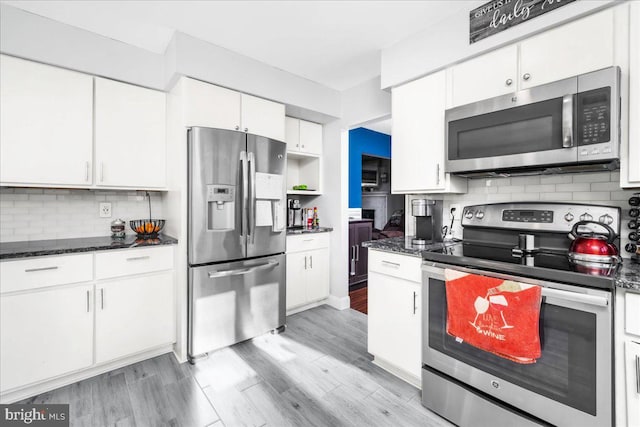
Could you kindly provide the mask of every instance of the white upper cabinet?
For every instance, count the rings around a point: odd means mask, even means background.
[[[243,131],[253,134],[263,136],[280,141],[285,141],[285,105],[241,93],[241,126]]]
[[[614,10],[611,8],[569,23],[525,40],[520,43],[520,72],[519,81],[522,89],[540,85],[576,75],[615,65],[614,52]]]
[[[633,2],[629,5],[631,9],[630,37],[629,92],[629,119],[628,159],[621,167],[621,183],[623,187],[640,187],[640,75],[640,2]]]
[[[451,106],[458,106],[509,93],[516,91],[518,75],[517,64],[517,45],[510,45],[451,67],[451,74],[453,90]]]
[[[466,192],[466,181],[456,177],[452,177],[444,172],[445,146],[446,71],[443,70],[393,89],[392,96],[393,140],[391,145],[392,157],[392,193],[423,193]]]
[[[318,155],[322,155],[322,125],[315,123],[290,117],[286,117],[286,128],[285,141],[287,144],[287,151],[291,153],[296,153]]]
[[[185,100],[184,105],[185,125],[189,127],[193,126],[235,130],[240,130],[240,124],[241,94],[237,92],[210,84],[187,78],[184,81]]]
[[[166,184],[166,137],[165,133],[166,95],[162,92],[100,78],[95,79],[95,132],[96,182],[97,186],[147,188],[163,188]]]
[[[184,121],[186,126],[197,126],[242,131],[282,141],[285,139],[285,110],[284,105],[191,79],[184,78]]]
[[[92,151],[92,127],[93,78],[87,75],[2,55],[0,62],[0,182],[5,185],[41,185],[86,186],[91,185]]]

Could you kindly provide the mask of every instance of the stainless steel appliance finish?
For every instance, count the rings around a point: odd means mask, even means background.
[[[555,167],[554,172],[562,171],[559,166],[587,169],[597,169],[586,165],[608,163],[607,168],[615,167],[619,156],[620,118],[620,71],[617,66],[605,69],[502,96],[446,110],[446,171],[469,176],[507,172]]]
[[[286,241],[286,199],[285,195],[286,145],[282,142],[240,132],[197,127],[188,130],[188,231],[189,292],[189,358],[193,360],[202,354],[254,336],[265,331],[279,328],[284,325],[285,259],[278,256],[284,253]],[[228,317],[231,313],[235,317],[232,323]]]
[[[189,353],[191,360],[214,349],[222,348],[267,332],[285,324],[285,254],[237,262],[198,266],[189,269],[189,313]]]
[[[412,214],[415,219],[415,236],[412,242],[415,245],[425,245],[428,243],[441,242],[443,238],[442,225],[442,201],[438,200],[416,199],[412,201]]]
[[[606,224],[619,233],[620,226],[620,209],[606,206],[558,203],[500,203],[465,207],[463,211],[463,241],[424,254],[423,273],[423,404],[461,426],[476,425],[498,407],[508,419],[516,418],[512,425],[527,423],[562,425],[613,426],[612,370],[613,336],[613,271],[586,275],[569,262],[568,254],[571,241],[567,235],[577,221],[589,219]],[[538,285],[542,287],[543,300],[540,315],[542,354],[535,364],[521,365],[458,341],[446,333],[447,306],[444,273],[445,269]],[[479,414],[475,418],[466,410],[454,410],[456,403],[452,400],[461,400]],[[436,390],[431,389],[434,379],[441,386]]]

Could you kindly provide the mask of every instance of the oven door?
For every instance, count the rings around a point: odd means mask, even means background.
[[[552,424],[559,425],[608,426],[612,424],[612,298],[609,292],[454,266],[431,263],[423,266],[423,364],[489,397]],[[444,268],[543,286],[540,325],[542,356],[533,364],[519,364],[478,349],[466,343],[460,343],[446,332],[447,305],[444,277]],[[429,385],[423,384],[423,392]]]
[[[578,86],[578,78],[574,77],[545,85],[451,109],[446,111],[446,172],[472,172],[531,166],[577,163],[578,151],[574,135],[575,121],[574,104]]]

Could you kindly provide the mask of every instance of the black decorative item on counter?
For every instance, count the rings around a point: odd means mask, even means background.
[[[149,212],[149,219],[145,219],[131,220],[129,223],[131,228],[137,235],[138,239],[152,239],[157,238],[158,234],[162,229],[164,227],[165,221],[164,219],[152,219],[151,208],[150,196],[148,192],[145,192],[145,196],[146,196],[148,200]]]
[[[640,211],[638,207],[640,204],[640,193],[634,193],[632,197],[628,201],[630,206],[632,207],[629,211],[629,216],[633,218],[628,223],[629,230],[633,230],[628,235],[630,242],[625,245],[625,250],[629,253],[631,253],[631,260],[640,263],[640,233],[636,230],[638,230]]]

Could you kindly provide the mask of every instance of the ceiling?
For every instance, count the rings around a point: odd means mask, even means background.
[[[380,53],[382,48],[422,31],[456,13],[473,9],[480,1],[306,1],[151,1],[1,1],[5,4],[160,54],[164,52],[175,31],[179,31],[337,90],[343,90],[380,75]]]

